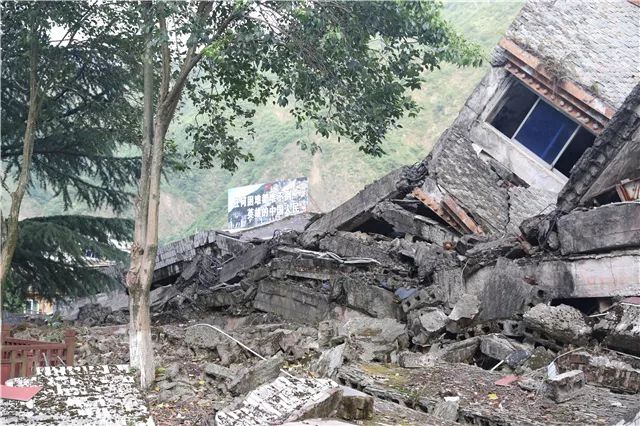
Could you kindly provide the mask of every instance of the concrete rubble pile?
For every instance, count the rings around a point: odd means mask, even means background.
[[[631,425],[640,422],[640,257],[640,84],[625,77],[612,106],[564,78],[551,79],[542,56],[524,36],[539,38],[555,52],[570,44],[572,61],[583,58],[572,41],[589,39],[591,32],[566,37],[564,29],[576,30],[574,23],[589,22],[608,34],[620,28],[637,28],[640,9],[634,2],[605,3],[578,8],[559,2],[527,2],[492,60],[490,70],[465,105],[454,125],[443,133],[427,159],[388,173],[328,213],[300,215],[234,234],[217,231],[202,232],[159,249],[151,301],[157,352],[167,371],[159,375],[157,401],[186,401],[201,392],[216,403],[207,408],[209,424],[240,424],[243,417],[262,424],[326,417],[394,424],[604,424]],[[593,140],[562,179],[544,163],[536,160],[489,124],[504,95],[515,83],[528,87],[530,96],[593,130]],[[127,296],[122,292],[81,301],[62,312],[63,317],[87,326],[127,323]],[[216,331],[194,323],[213,324],[255,350],[263,359],[258,359]],[[556,11],[549,25],[528,26]],[[607,21],[609,8],[617,12],[615,25]],[[207,391],[192,390],[199,376]],[[609,57],[616,49],[597,50],[593,52]],[[598,77],[624,75],[618,71]]]
[[[454,128],[445,133],[433,153],[424,162],[392,172],[328,214],[305,220],[305,227],[278,231],[274,237],[261,240],[215,233],[208,247],[182,262],[175,282],[154,289],[154,316],[158,324],[217,317],[219,326],[267,357],[261,362],[215,331],[199,326],[180,331],[181,344],[203,361],[204,374],[227,405],[219,404],[216,424],[237,424],[241,414],[268,422],[308,419],[297,410],[307,402],[286,400],[289,410],[253,393],[262,386],[283,386],[281,368],[293,365],[359,390],[379,401],[401,405],[442,421],[483,422],[500,425],[531,413],[519,414],[517,401],[539,395],[557,405],[541,417],[540,425],[569,420],[587,423],[596,418],[613,424],[633,417],[640,406],[640,303],[630,295],[640,294],[640,222],[640,202],[627,202],[562,212],[543,208],[553,204],[553,196],[502,179],[492,168],[475,154],[461,132]],[[513,385],[503,388],[503,409],[495,411],[492,400],[480,402],[463,391],[473,376],[493,396],[500,377],[515,377]],[[194,395],[183,382],[161,377],[160,400],[183,399]],[[515,187],[527,196],[529,212],[514,202]],[[430,382],[447,389],[445,396],[425,393]],[[337,416],[339,404],[335,399],[321,414]],[[374,380],[382,372],[395,375],[382,386]],[[610,402],[592,405],[585,402],[589,397]],[[127,318],[124,308],[108,315]],[[367,408],[358,418],[370,418],[373,408]],[[310,385],[307,396],[322,394]],[[423,382],[416,390],[412,383],[416,376]],[[260,317],[259,323],[249,326],[248,319]],[[221,246],[215,238],[233,242]],[[450,370],[455,380],[443,374]]]

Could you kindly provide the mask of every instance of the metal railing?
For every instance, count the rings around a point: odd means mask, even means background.
[[[74,356],[76,340],[76,332],[73,330],[66,330],[63,343],[44,342],[35,340],[18,339],[11,337],[11,327],[3,323],[1,333],[1,355],[0,383],[3,384],[9,379],[16,377],[29,377],[34,374],[36,367],[42,367],[63,365],[70,366],[74,365]]]

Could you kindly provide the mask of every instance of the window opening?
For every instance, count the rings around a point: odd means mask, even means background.
[[[522,145],[561,173],[568,176],[570,170],[587,148],[593,144],[595,136],[583,127],[548,103],[520,82],[515,82],[507,91],[497,112],[490,121],[491,125],[506,136]]]

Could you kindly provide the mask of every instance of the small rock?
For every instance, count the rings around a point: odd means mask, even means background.
[[[450,401],[444,400],[437,403],[434,408],[433,415],[434,416],[447,421],[456,422],[458,415],[459,401]]]
[[[165,370],[164,374],[167,379],[172,380],[173,380],[178,377],[178,376],[180,372],[180,367],[179,363],[170,363],[165,369]]]
[[[235,375],[233,371],[226,367],[218,365],[214,363],[207,363],[205,366],[205,374],[206,374],[215,378],[226,380],[227,379],[231,379]]]
[[[245,357],[240,346],[234,342],[225,341],[227,342],[222,342],[216,345],[216,350],[220,359],[220,363],[224,366],[228,366],[234,363],[238,363],[244,361]]]
[[[568,372],[560,374],[554,377],[545,379],[543,390],[545,395],[556,402],[560,403],[572,399],[580,394],[583,390],[585,383],[585,378],[584,373],[580,370],[573,370]]]

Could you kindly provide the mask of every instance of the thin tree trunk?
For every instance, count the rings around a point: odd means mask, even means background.
[[[195,45],[189,48],[173,87],[170,90],[171,68],[169,47],[165,39],[162,44],[162,78],[155,119],[153,115],[153,50],[151,46],[151,32],[149,32],[145,52],[144,75],[144,89],[143,158],[136,211],[134,241],[131,253],[131,265],[127,275],[127,284],[130,296],[130,364],[140,370],[140,383],[143,388],[147,388],[154,382],[155,374],[150,325],[150,293],[158,245],[158,228],[161,176],[166,133],[173,118],[190,72],[203,55],[195,53]],[[197,9],[200,19],[209,15],[212,8],[212,2],[202,1]],[[153,24],[152,6],[148,4],[145,26],[150,30]],[[166,20],[160,14],[159,21],[160,31],[167,33]]]
[[[37,71],[38,55],[36,42],[32,40],[30,52],[30,59],[29,108],[23,144],[23,154],[20,173],[16,187],[13,193],[11,193],[11,205],[8,217],[2,227],[4,233],[2,236],[2,245],[0,265],[0,295],[6,282],[17,243],[19,232],[19,217],[21,204],[30,180],[30,173],[37,122],[41,106],[39,84],[37,80]]]
[[[141,173],[138,185],[138,195],[135,205],[135,220],[134,239],[131,251],[131,263],[126,279],[126,283],[129,290],[129,308],[130,316],[129,339],[130,365],[140,370],[140,378],[141,386],[146,389],[151,385],[155,377],[155,370],[150,325],[150,317],[149,292],[152,279],[153,265],[149,271],[149,265],[145,263],[146,252],[147,221],[149,210],[149,187],[152,158],[151,157],[153,141],[153,50],[151,42],[151,29],[153,24],[151,7],[149,3],[144,24],[148,32],[144,56],[143,72],[144,82],[143,94],[144,100],[143,123],[142,158]]]

